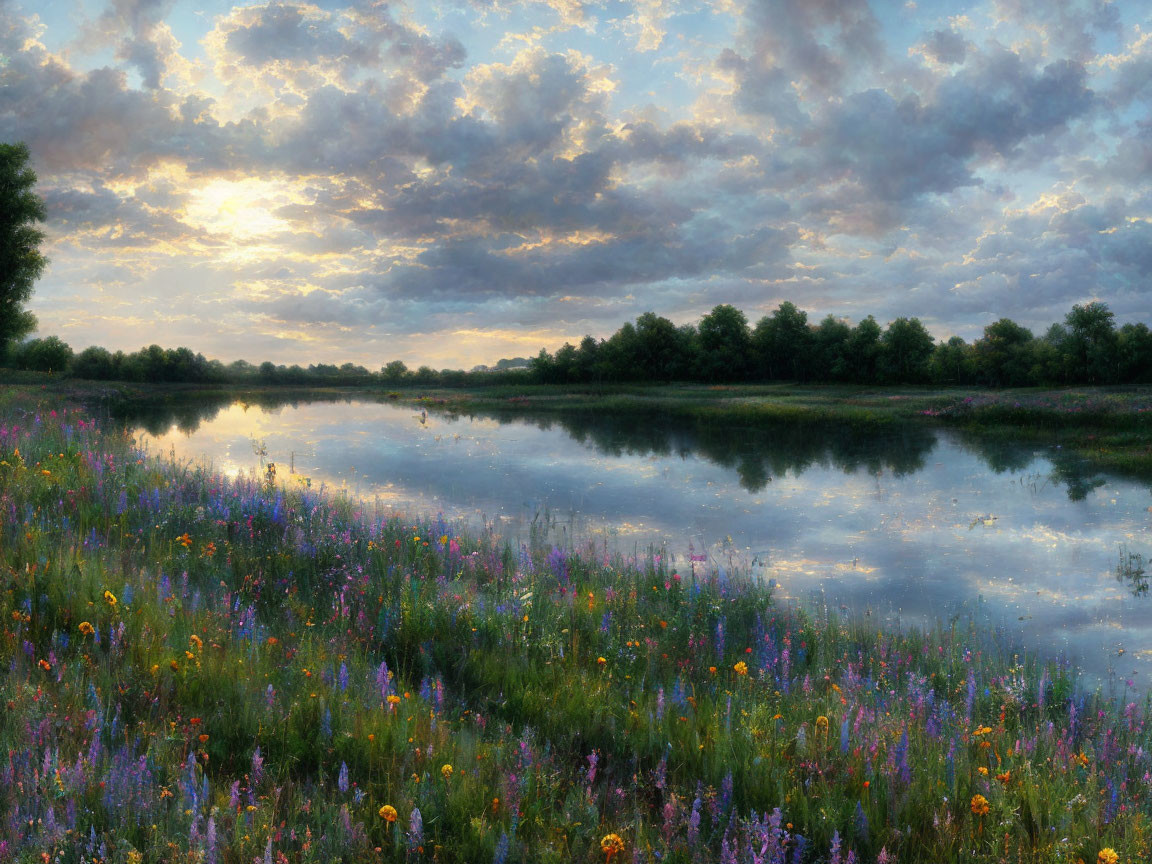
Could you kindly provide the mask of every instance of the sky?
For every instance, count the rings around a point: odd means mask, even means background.
[[[375,370],[389,360],[463,369],[611,332],[647,310],[687,324],[722,302],[738,306],[754,322],[789,299],[817,319],[918,316],[936,337],[978,337],[985,325],[1006,315],[1040,332],[1078,303],[1100,299],[1123,321],[1152,319],[1152,6],[1142,0],[990,0],[983,2],[824,0],[472,0],[261,2],[207,0],[0,0],[0,141],[26,141],[46,204],[49,266],[30,304],[43,334],[114,349],[183,345],[223,361],[361,363]]]

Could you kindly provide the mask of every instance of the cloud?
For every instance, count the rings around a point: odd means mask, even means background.
[[[960,34],[952,30],[936,30],[929,34],[922,47],[923,53],[940,63],[947,64],[960,64],[964,62],[967,49],[967,42]]]
[[[1060,0],[1045,10],[1008,0],[953,18],[857,0],[743,0],[703,7],[661,0],[609,4],[574,1],[389,5],[368,0],[239,3],[192,23],[168,0],[114,0],[78,26],[49,11],[38,17],[0,0],[0,140],[27,140],[49,205],[53,263],[40,296],[69,298],[67,312],[36,308],[46,324],[66,320],[73,334],[117,316],[186,314],[157,332],[221,347],[231,338],[288,356],[291,333],[305,333],[317,352],[409,334],[512,331],[599,336],[648,308],[689,321],[719,302],[737,302],[754,315],[791,298],[813,313],[920,315],[942,331],[963,331],[1009,313],[1038,329],[1076,302],[1098,294],[1122,314],[1138,315],[1148,300],[1152,158],[1149,42],[1130,3]],[[527,42],[499,38],[505,32],[534,34]]]

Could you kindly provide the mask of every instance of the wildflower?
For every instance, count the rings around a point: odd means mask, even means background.
[[[186,548],[189,548],[192,544],[192,539],[186,531],[185,533],[177,537],[175,540]]]
[[[992,731],[991,727],[985,726],[981,726],[974,730],[973,735],[977,737],[991,733]]]
[[[748,674],[748,668],[747,664],[743,661],[738,661],[733,668],[735,672],[739,675],[743,676]]]
[[[827,734],[829,725],[829,721],[827,717],[823,715],[819,715],[816,720],[816,726],[818,733]]]
[[[179,664],[175,659],[171,659],[169,663],[170,668],[174,672],[179,672]]]
[[[1105,847],[1098,852],[1097,860],[1098,864],[1117,864],[1119,857],[1117,853],[1110,847]]]
[[[978,767],[978,772],[983,776],[987,776],[989,772],[987,767],[982,766]]]
[[[453,772],[453,768],[451,764],[444,764],[441,769],[441,773],[444,779],[449,780],[452,776]]]
[[[78,629],[81,634],[88,636],[93,635],[94,631],[93,625],[89,621],[84,621],[79,624]]]
[[[607,659],[601,656],[597,658],[597,664],[602,667],[606,665]]]
[[[118,601],[115,595],[109,590],[105,590],[103,594],[103,599],[109,606],[114,607],[117,605]]]
[[[197,651],[202,651],[203,647],[203,643],[201,638],[197,634],[192,634],[189,638],[190,645],[194,645]]]
[[[51,665],[47,660],[41,659],[38,665],[46,672],[51,671]]]
[[[607,861],[610,861],[612,857],[623,852],[624,848],[624,842],[618,834],[611,833],[604,836],[601,840],[601,850],[605,853]]]
[[[979,816],[986,816],[990,811],[989,801],[982,795],[978,794],[972,797],[970,805],[972,813]]]
[[[996,779],[1004,785],[1006,786],[1010,783],[1011,777],[1011,772],[1007,771],[996,775]]]
[[[393,823],[397,820],[398,814],[396,808],[387,804],[380,807],[378,812],[381,819],[389,823]]]

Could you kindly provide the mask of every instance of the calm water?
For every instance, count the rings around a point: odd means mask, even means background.
[[[236,404],[183,409],[181,416],[159,412],[132,422],[151,450],[208,461],[227,473],[258,470],[262,460],[277,463],[279,479],[346,489],[399,513],[437,512],[475,524],[493,522],[510,537],[523,536],[533,521],[553,520],[552,541],[626,551],[662,544],[681,569],[693,566],[690,555],[706,556],[709,565],[750,567],[778,584],[780,596],[803,603],[842,605],[851,613],[915,622],[973,616],[1001,627],[1006,637],[1051,654],[1066,652],[1096,681],[1133,682],[1144,691],[1152,684],[1152,599],[1116,574],[1122,548],[1152,558],[1152,494],[1145,485],[1100,474],[1060,451],[996,445],[925,427],[871,436],[840,429],[733,429],[675,423],[665,418],[455,417],[377,402],[323,402],[264,407]]]

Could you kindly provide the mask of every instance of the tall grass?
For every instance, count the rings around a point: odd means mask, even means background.
[[[844,862],[1094,861],[1109,848],[1125,863],[1149,860],[1152,768],[1149,702],[1081,693],[1069,665],[1005,653],[990,634],[969,625],[930,632],[889,630],[780,608],[765,586],[726,569],[676,570],[659,554],[627,559],[535,541],[514,547],[492,533],[463,534],[439,518],[377,519],[354,501],[148,457],[74,408],[11,391],[0,405],[0,658],[0,861],[225,862],[433,861]]]

